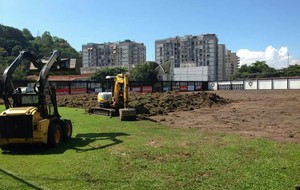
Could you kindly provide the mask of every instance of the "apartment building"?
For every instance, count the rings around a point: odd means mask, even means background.
[[[130,67],[134,65],[141,64],[146,62],[146,48],[143,43],[139,43],[129,40],[118,42],[111,42],[99,44],[95,43],[89,43],[82,46],[82,64],[81,73],[83,74],[96,72],[96,70],[102,67],[113,67],[117,66],[122,67]]]
[[[237,53],[235,53],[230,50],[226,50],[225,61],[225,78],[223,79],[228,80],[230,80],[230,76],[234,75],[236,73],[239,66],[239,61],[240,61],[238,56],[235,54]]]
[[[239,58],[236,54],[226,49],[226,44],[218,44],[218,37],[214,34],[206,34],[204,35],[200,35],[194,36],[190,35],[179,37],[164,39],[155,41],[155,61],[160,64],[163,64],[167,62],[171,62],[173,72],[172,74],[172,80],[187,81],[217,81],[230,80],[230,76],[236,73],[237,69],[239,65]]]
[[[214,34],[207,34],[203,35],[188,35],[181,37],[170,38],[155,41],[155,62],[162,64],[170,60],[173,65],[174,69],[174,76],[173,80],[187,80],[185,81],[197,80],[216,81],[218,78],[218,37]]]
[[[217,81],[221,81],[226,80],[226,65],[225,67],[226,63],[225,61],[226,59],[226,46],[223,44],[219,44],[218,47],[218,62]]]

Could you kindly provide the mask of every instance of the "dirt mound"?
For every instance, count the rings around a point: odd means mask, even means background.
[[[201,92],[193,93],[185,93],[168,92],[164,93],[150,93],[146,94],[136,93],[131,94],[131,100],[129,105],[136,108],[138,114],[157,115],[161,115],[176,111],[188,111],[201,108],[202,107],[210,107],[216,105],[225,104],[229,102],[228,100],[224,99],[217,95],[212,93]]]
[[[190,93],[185,93],[167,92],[165,93],[130,93],[130,102],[128,106],[136,108],[138,114],[141,115],[153,116],[154,115],[161,115],[176,111],[188,111],[201,108],[202,107],[210,107],[216,105],[220,105],[225,104],[229,102],[229,100],[223,98],[213,93],[202,92]],[[90,107],[94,107],[97,106],[97,94],[82,94],[78,95],[66,95],[57,97],[58,104],[59,106],[72,107],[82,108],[87,111]]]
[[[91,107],[93,107],[97,106],[97,94],[79,94],[75,95],[67,95],[57,96],[57,102],[59,107],[64,107],[81,108],[87,110]]]

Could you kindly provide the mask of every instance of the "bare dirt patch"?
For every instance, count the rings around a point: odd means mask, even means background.
[[[167,126],[190,128],[197,128],[212,132],[220,132],[240,134],[247,137],[258,137],[267,138],[282,142],[300,142],[300,103],[300,91],[292,90],[262,90],[260,91],[219,91],[213,92],[222,97],[230,99],[232,103],[221,106],[214,106],[210,108],[206,108],[194,110],[187,112],[178,112],[170,113],[166,116],[154,116],[151,118]]]

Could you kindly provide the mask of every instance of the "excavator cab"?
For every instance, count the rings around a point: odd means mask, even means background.
[[[1,82],[0,95],[4,102],[6,110],[0,113],[0,147],[7,147],[16,144],[46,144],[53,147],[61,143],[61,141],[71,138],[72,132],[72,124],[70,120],[62,119],[58,112],[55,88],[49,85],[48,76],[50,70],[54,64],[60,64],[60,54],[56,49],[45,64],[41,61],[33,54],[27,51],[22,51],[20,54],[9,67],[7,67],[3,74]],[[12,76],[17,67],[21,64],[23,60],[26,60],[32,62],[36,68],[40,69],[39,77],[33,86],[19,87],[15,87],[14,81]]]

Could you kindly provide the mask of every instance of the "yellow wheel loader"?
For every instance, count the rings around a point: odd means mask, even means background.
[[[89,109],[89,112],[95,114],[114,116],[120,116],[121,121],[131,120],[136,120],[137,115],[136,114],[136,110],[133,108],[129,108],[128,105],[129,98],[128,95],[128,74],[124,73],[122,74],[118,74],[115,76],[107,76],[106,79],[109,80],[113,79],[114,80],[114,84],[113,91],[111,92],[102,92],[98,93],[97,99],[98,101],[99,107],[93,107]]]
[[[16,144],[46,144],[52,147],[59,145],[64,140],[71,138],[72,132],[72,124],[70,120],[62,119],[58,112],[55,88],[50,86],[48,80],[48,75],[50,70],[54,65],[58,67],[60,63],[60,54],[56,49],[45,64],[29,51],[22,51],[9,67],[4,71],[0,85],[0,95],[4,102],[6,110],[0,113],[0,147],[4,149]],[[33,86],[21,87],[15,87],[13,79],[13,74],[16,69],[24,60],[32,62],[36,68],[40,69],[39,77]]]

